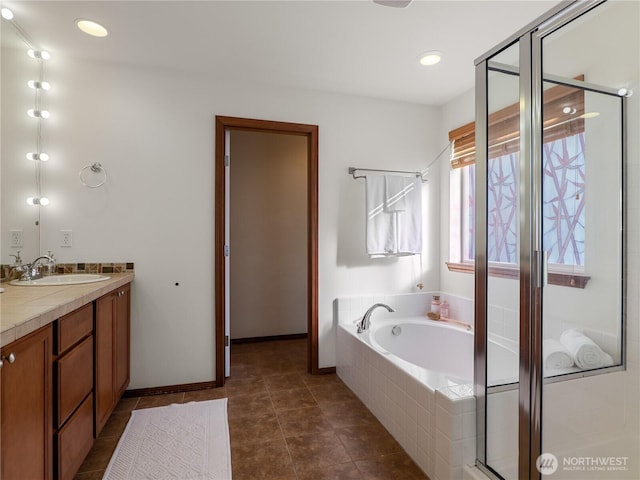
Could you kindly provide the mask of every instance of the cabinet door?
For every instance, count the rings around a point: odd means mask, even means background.
[[[96,409],[95,413],[96,431],[96,438],[101,431],[109,417],[114,405],[114,324],[113,320],[114,310],[114,294],[109,294],[96,300],[95,344],[95,399]]]
[[[3,348],[2,353],[4,362],[1,370],[1,476],[2,480],[52,479],[52,423],[52,327],[48,326]],[[10,364],[9,357],[12,353],[14,361]]]
[[[115,386],[116,396],[115,401],[117,402],[124,392],[129,383],[130,373],[130,286],[126,285],[118,290],[115,297]]]

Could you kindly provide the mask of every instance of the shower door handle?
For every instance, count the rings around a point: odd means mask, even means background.
[[[541,251],[536,251],[537,276],[538,282],[538,288],[542,288],[548,285],[548,258],[547,251],[543,250]]]

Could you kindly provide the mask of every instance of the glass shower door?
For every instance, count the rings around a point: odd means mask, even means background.
[[[519,222],[520,120],[518,64],[519,60],[519,44],[515,43],[492,58],[488,63],[487,86],[487,134],[486,179],[486,255],[487,263],[486,294],[486,360],[487,364],[486,391],[486,465],[506,479],[518,479],[518,433],[519,329],[520,247]]]
[[[630,405],[628,393],[630,375],[625,370],[624,318],[627,310],[625,290],[627,268],[624,239],[625,219],[625,107],[628,100],[618,89],[638,78],[638,42],[629,44],[628,32],[637,30],[638,2],[608,2],[542,37],[542,81],[541,195],[538,206],[542,223],[541,240],[546,256],[548,281],[542,289],[543,382],[542,393],[542,457],[538,470],[544,475],[553,473],[553,478],[591,480],[638,478],[638,425],[629,422],[637,416],[637,406]],[[597,52],[610,52],[610,56],[599,56]],[[607,30],[606,38],[597,33]]]
[[[564,3],[476,61],[476,105],[475,228],[476,402],[478,467],[494,478],[521,479],[562,478],[588,480],[640,478],[640,336],[639,332],[640,238],[640,136],[640,99],[630,91],[640,91],[640,2],[594,1]]]

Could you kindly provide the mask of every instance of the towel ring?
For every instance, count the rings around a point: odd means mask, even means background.
[[[84,166],[79,173],[79,177],[80,181],[85,187],[90,188],[97,188],[105,184],[107,180],[107,175],[106,171],[100,163],[96,162],[92,164]],[[87,181],[84,177],[85,173],[88,170],[95,174],[99,174],[102,173],[102,177],[101,181],[95,182],[91,182]]]

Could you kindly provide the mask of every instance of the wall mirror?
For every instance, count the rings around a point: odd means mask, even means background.
[[[0,202],[1,264],[6,265],[15,264],[15,256],[19,251],[23,262],[29,262],[40,254],[40,206],[27,204],[27,198],[37,196],[37,175],[42,176],[42,171],[37,166],[35,161],[27,159],[27,154],[38,149],[38,120],[27,115],[27,111],[33,108],[36,100],[36,90],[29,87],[28,82],[40,78],[40,61],[27,55],[29,46],[26,32],[20,30],[11,22],[3,19],[0,31],[1,43],[1,128],[0,183],[1,197]]]

